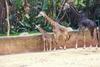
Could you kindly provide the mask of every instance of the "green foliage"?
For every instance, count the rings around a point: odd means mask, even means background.
[[[87,0],[75,0],[75,2],[74,2],[77,7],[77,8],[81,9],[85,7],[86,7],[86,2],[85,1]]]
[[[37,19],[34,17],[38,15],[40,11],[45,11],[47,15],[49,15],[51,18],[56,19],[58,15],[57,14],[58,10],[61,8],[62,4],[62,1],[64,0],[28,0],[28,1],[30,5],[31,11],[30,9],[29,18],[26,17],[23,9],[23,1],[25,0],[11,0],[13,4],[14,7],[15,5],[16,11],[17,12],[19,12],[20,20],[18,17],[18,21],[14,22],[12,22],[16,25],[12,25],[15,27],[11,28],[11,33],[27,32],[34,32],[35,30],[35,32],[39,30],[35,29],[35,25],[36,25],[40,24],[42,28],[43,28],[47,31],[52,31],[52,26],[51,28],[50,24],[45,23],[49,21],[47,21],[42,17]],[[86,7],[85,1],[87,0],[75,0],[75,5],[79,8]],[[68,24],[65,20],[62,24],[62,25],[67,26],[69,26],[69,22]],[[12,13],[11,15],[13,15]]]
[[[21,9],[23,5],[23,0],[15,0],[15,4],[17,9]]]
[[[49,21],[44,21],[46,20],[42,17],[37,19],[34,17],[38,15],[38,14],[41,10],[46,12],[49,16],[55,19],[57,16],[57,9],[59,9],[60,8],[62,3],[61,0],[28,0],[28,1],[31,6],[30,8],[31,8],[29,16],[30,16],[30,18],[26,18],[24,13],[23,6],[23,0],[16,0],[12,3],[16,3],[15,4],[17,11],[18,13],[19,11],[19,13],[21,17],[21,18],[18,25],[17,26],[17,27],[12,28],[11,32],[13,33],[20,32],[24,32],[28,31],[26,32],[36,31],[35,27],[33,26],[36,25],[40,24],[42,28],[43,28],[48,31],[52,31],[52,28],[49,23],[48,25],[47,23],[45,23]],[[64,22],[64,23],[61,24],[67,26],[68,26],[68,23]]]

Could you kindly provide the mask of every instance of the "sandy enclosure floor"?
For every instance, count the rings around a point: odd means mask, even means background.
[[[18,54],[14,55],[10,55],[0,56],[0,67],[100,67],[100,48],[97,49],[97,50],[94,48],[90,48],[82,49],[84,48],[80,48],[76,49],[73,49],[59,50],[47,52],[30,53]]]

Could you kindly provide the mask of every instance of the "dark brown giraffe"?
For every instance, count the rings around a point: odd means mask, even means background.
[[[65,11],[69,18],[70,18],[71,22],[76,22],[77,22],[77,23],[79,27],[79,29],[83,34],[85,37],[84,32],[84,31],[87,27],[93,40],[94,41],[98,41],[98,34],[100,33],[97,33],[97,27],[96,23],[87,17],[83,11],[78,11],[78,9],[77,9],[73,6],[67,3],[65,3],[65,5],[63,7],[63,11]],[[74,21],[74,20],[75,20],[76,21]]]
[[[63,10],[66,11],[66,12],[68,16],[68,18],[69,16],[71,20],[73,23],[75,19],[75,22],[77,22],[80,29],[81,31],[83,27],[84,28],[88,28],[89,32],[90,30],[90,36],[91,34],[92,38],[94,38],[94,34],[96,30],[96,26],[97,27],[95,22],[91,20],[86,16],[84,12],[80,11],[79,13],[78,9],[77,9],[73,6],[69,5],[71,4],[65,3],[64,7],[63,5]],[[74,20],[73,21],[73,19],[74,19]]]

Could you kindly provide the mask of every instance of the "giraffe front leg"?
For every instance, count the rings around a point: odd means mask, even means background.
[[[52,48],[52,39],[48,39],[50,40],[49,43],[49,49],[51,52]]]
[[[59,48],[59,35],[56,34],[54,37],[55,43],[55,49],[54,47],[55,50]]]
[[[64,40],[63,46],[64,45],[63,49],[65,50],[66,49],[67,39],[66,34]]]
[[[71,35],[69,35],[68,31],[66,34],[65,32],[64,41],[64,49],[66,49],[66,46],[69,39],[70,41]]]
[[[46,40],[44,40],[43,51],[46,51]]]
[[[96,41],[97,41],[96,36],[97,36],[96,31],[97,30],[93,28],[89,28],[89,29],[91,36],[91,40],[94,42],[90,45],[93,45],[97,46]]]
[[[55,38],[53,38],[52,45],[53,50],[56,50],[56,46],[57,44]]]
[[[83,47],[85,50],[86,46],[86,41],[85,32],[85,28],[86,27],[82,26],[80,27],[80,31],[83,37]]]

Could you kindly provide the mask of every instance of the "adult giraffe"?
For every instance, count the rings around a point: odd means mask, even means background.
[[[52,28],[53,28],[54,36],[55,41],[56,45],[57,48],[61,47],[65,47],[66,46],[66,42],[69,38],[70,37],[68,31],[69,30],[65,27],[61,25],[60,24],[49,17],[47,16],[45,12],[41,11],[37,17],[35,18],[42,16],[48,20],[49,22],[47,23],[51,24]]]
[[[93,40],[96,36],[95,37],[96,33],[97,29],[96,30],[97,26],[96,23],[88,18],[86,16],[83,12],[79,12],[76,8],[72,6],[67,3],[65,3],[64,7],[63,5],[63,10],[66,11],[66,12],[68,16],[68,18],[69,16],[72,22],[74,18],[75,22],[78,22],[79,29],[82,31],[86,28],[88,28],[89,32],[90,30],[90,34],[92,37]]]

